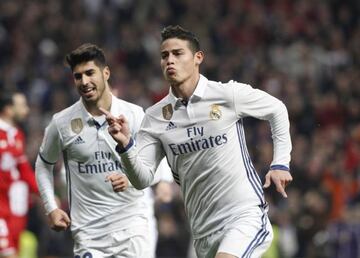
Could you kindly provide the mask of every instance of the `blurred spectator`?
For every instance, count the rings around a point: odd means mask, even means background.
[[[26,228],[31,197],[30,194],[33,193],[38,194],[38,189],[35,180],[35,175],[25,153],[25,139],[23,131],[18,127],[20,123],[24,122],[29,112],[29,108],[27,104],[26,97],[21,92],[12,92],[2,91],[0,99],[0,104],[1,108],[0,117],[1,143],[1,204],[2,208],[1,215],[1,226],[2,224],[1,235],[0,256],[16,257],[19,252],[20,244],[20,237]],[[11,256],[12,253],[16,256]]]
[[[161,81],[161,72],[158,66],[159,29],[170,24],[180,24],[193,30],[200,38],[207,53],[201,72],[208,77],[224,81],[231,79],[246,82],[265,90],[279,98],[287,105],[291,121],[293,146],[291,169],[294,179],[289,189],[293,189],[285,203],[272,191],[268,192],[272,219],[277,225],[279,234],[278,243],[280,258],[337,257],[360,257],[355,241],[359,241],[360,230],[355,220],[360,200],[360,86],[360,10],[359,1],[351,0],[338,1],[282,0],[259,1],[249,0],[238,1],[196,0],[181,1],[79,0],[50,1],[2,0],[0,4],[0,89],[21,90],[28,96],[31,110],[29,118],[24,128],[28,138],[27,149],[30,162],[34,163],[42,137],[42,133],[52,114],[75,101],[76,95],[71,82],[71,75],[61,64],[62,58],[61,53],[65,53],[85,42],[95,43],[108,50],[109,64],[113,69],[111,83],[120,97],[147,107],[167,93],[169,87]],[[171,212],[161,205],[157,207],[160,229],[159,255],[171,257],[186,257],[185,245],[189,239],[181,209],[173,209],[181,199],[176,199],[170,204]],[[272,148],[262,122],[249,121],[247,129],[248,148],[254,158],[256,168],[262,177],[269,161],[265,160]],[[166,253],[165,241],[172,241],[172,254]],[[287,233],[291,236],[291,248],[284,238]],[[44,250],[40,242],[39,250]]]

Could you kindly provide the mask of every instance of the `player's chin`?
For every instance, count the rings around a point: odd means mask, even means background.
[[[168,75],[167,74],[166,79],[170,84],[175,85],[179,83],[179,81],[175,75]]]
[[[92,95],[90,96],[82,95],[82,98],[87,102],[96,102],[98,98],[96,97],[98,96]]]

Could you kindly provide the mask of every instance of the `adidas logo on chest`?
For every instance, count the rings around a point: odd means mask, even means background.
[[[75,139],[74,144],[82,144],[86,142],[80,137],[82,136],[79,136]]]
[[[167,131],[170,130],[177,128],[177,127],[174,123],[170,121],[165,130]]]

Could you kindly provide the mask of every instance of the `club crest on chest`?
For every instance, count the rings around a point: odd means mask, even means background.
[[[76,118],[71,120],[71,129],[74,133],[78,134],[82,131],[83,127],[83,123],[81,118]]]
[[[173,113],[173,109],[171,104],[169,104],[167,105],[162,108],[162,112],[164,119],[169,120],[172,118]]]
[[[221,109],[220,111],[220,106],[216,104],[213,104],[212,106],[211,104],[210,117],[212,120],[219,120],[221,118],[222,114]]]

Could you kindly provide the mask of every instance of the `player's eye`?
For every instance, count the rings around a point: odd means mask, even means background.
[[[175,56],[178,56],[183,54],[184,52],[184,51],[180,49],[179,50],[175,50],[171,53]]]
[[[166,52],[162,53],[161,54],[161,58],[164,59],[168,57],[170,55]]]
[[[75,80],[81,80],[82,76],[82,74],[78,73],[76,73],[72,76],[74,76]]]
[[[89,70],[84,73],[88,76],[92,76],[95,72],[94,70]]]

